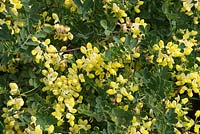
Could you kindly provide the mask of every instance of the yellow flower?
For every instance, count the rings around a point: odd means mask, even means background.
[[[124,111],[128,111],[129,105],[126,105],[123,107]]]
[[[122,101],[122,95],[121,94],[117,94],[116,98],[116,102],[119,103]]]
[[[110,82],[110,87],[114,88],[114,89],[118,88],[118,83],[114,82]]]
[[[186,55],[190,55],[193,50],[192,47],[187,47],[185,48],[184,49],[184,54]]]
[[[199,132],[200,125],[199,124],[195,124],[194,128],[194,132],[198,134]]]
[[[144,123],[144,127],[148,129],[148,130],[152,128],[150,128],[152,124],[152,121],[149,121]]]
[[[15,5],[16,9],[21,9],[23,5],[20,3],[18,3]]]
[[[16,98],[15,101],[13,108],[16,108],[14,109],[19,110],[24,104],[24,100],[21,98]]]
[[[74,37],[72,33],[69,32],[67,35],[67,36],[69,40],[73,40]]]
[[[164,43],[161,39],[159,42],[159,46],[160,48],[164,48]]]
[[[92,44],[90,42],[86,44],[87,49],[92,49]]]
[[[137,4],[141,6],[142,5],[144,4],[144,1],[138,1]]]
[[[107,94],[112,95],[116,94],[116,90],[114,89],[108,89],[106,92]]]
[[[126,39],[125,37],[121,37],[120,40],[120,41],[124,43]]]
[[[199,63],[200,61],[200,57],[196,57],[196,59]]]
[[[149,134],[149,133],[143,126],[140,128],[140,132],[143,134]]]
[[[196,120],[200,115],[200,110],[197,110],[195,114]]]
[[[135,86],[131,86],[130,89],[131,91],[135,92],[139,90],[139,86],[137,85],[133,85]]]
[[[4,3],[0,2],[0,6],[1,4],[0,9],[0,13],[5,11],[6,10],[5,5]]]
[[[52,13],[52,17],[54,20],[54,24],[58,22],[59,22],[59,18],[57,14],[56,13]]]
[[[49,134],[53,133],[54,129],[54,125],[50,125],[46,130],[48,131],[48,134]]]
[[[112,69],[109,69],[110,74],[113,75],[117,75],[117,74],[115,70],[111,68]]]
[[[185,104],[189,101],[188,98],[185,98],[181,100],[181,104]]]
[[[84,75],[83,74],[79,74],[79,78],[81,82],[85,82]]]
[[[129,54],[126,55],[126,60],[130,62],[131,60],[131,55]]]
[[[123,96],[127,96],[128,97],[129,96],[130,97],[127,91],[126,92],[126,88],[122,87],[120,90],[120,92],[121,92]]]
[[[134,59],[135,58],[139,58],[140,57],[140,53],[137,52],[133,54]]]
[[[182,94],[188,89],[186,86],[184,86],[180,89],[179,93]]]
[[[83,46],[82,47],[81,45],[80,50],[83,54],[86,54],[87,52],[86,48]]]
[[[57,51],[57,50],[53,45],[49,45],[48,49],[47,47],[47,52],[52,53],[56,53]]]
[[[60,120],[62,116],[62,113],[57,111],[56,111],[51,114],[58,120]]]
[[[33,42],[37,42],[38,41],[37,37],[33,36],[32,39]]]
[[[134,97],[130,94],[127,95],[127,96],[130,101],[134,100]]]
[[[37,120],[35,116],[31,116],[31,124],[36,124],[36,120]]]
[[[137,13],[140,13],[141,12],[139,8],[139,5],[137,5],[134,7],[134,11]]]
[[[124,84],[129,80],[122,78],[124,77],[120,74],[117,78],[117,82],[121,82],[119,83]]]
[[[19,92],[18,87],[16,83],[9,83],[9,87],[11,88],[10,94],[12,95],[16,95],[19,94],[20,90]]]
[[[113,6],[112,11],[115,13],[119,12],[120,8],[115,4],[117,3],[113,3]]]
[[[190,97],[194,96],[193,95],[192,89],[188,89],[187,92],[188,92],[188,96]]]
[[[89,72],[88,77],[92,79],[93,77],[94,79],[95,75],[91,73],[90,74]]]
[[[60,119],[59,121],[58,119],[57,126],[61,126],[63,124],[64,120],[62,119]]]
[[[41,130],[40,125],[37,125],[35,128],[35,134],[42,134],[42,128]]]
[[[153,47],[153,50],[157,51],[161,49],[160,48],[156,43]]]
[[[45,45],[49,45],[51,43],[50,39],[46,39],[44,43]]]
[[[82,103],[83,97],[84,96],[79,96],[78,100],[75,102],[79,103]]]
[[[9,99],[11,100],[7,101],[7,106],[12,106],[15,102],[15,100],[13,99]]]
[[[176,65],[176,70],[179,71],[183,71],[183,69],[181,65]]]

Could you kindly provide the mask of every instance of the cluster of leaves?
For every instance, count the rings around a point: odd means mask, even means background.
[[[167,134],[180,134],[199,133],[200,125],[200,109],[197,105],[200,101],[200,47],[200,2],[196,0],[102,0],[8,0],[0,0],[0,7],[0,116],[0,133],[10,134],[15,133],[33,133],[40,134],[44,133],[95,134],[146,134],[150,133]]]

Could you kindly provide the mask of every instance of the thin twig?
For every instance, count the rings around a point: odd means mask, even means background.
[[[67,50],[63,51],[59,51],[61,52],[68,53],[73,51],[80,50],[80,48],[74,48],[72,49]]]

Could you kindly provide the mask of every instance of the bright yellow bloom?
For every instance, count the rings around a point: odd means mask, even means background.
[[[108,89],[106,92],[107,94],[112,95],[116,94],[116,90],[114,89]]]
[[[120,40],[120,41],[124,43],[126,39],[125,37],[121,37]]]
[[[137,52],[133,54],[134,59],[135,58],[139,58],[140,57],[140,53]]]
[[[82,47],[81,45],[80,50],[83,54],[86,54],[87,51],[85,47],[83,45]]]
[[[200,110],[197,110],[195,114],[196,120],[200,115]]]
[[[49,134],[53,133],[54,129],[54,125],[50,125],[47,129],[48,133]]]
[[[114,88],[114,89],[118,88],[118,83],[114,82],[110,82],[110,87]]]
[[[198,134],[199,132],[200,125],[199,124],[195,124],[194,128],[194,132]]]
[[[42,130],[40,126],[41,125],[37,125],[35,128],[35,134],[42,134]]]
[[[129,94],[127,96],[128,100],[133,101],[134,99],[133,95]]]
[[[113,6],[112,10],[114,13],[118,13],[120,9],[115,2],[114,4],[113,2]]]
[[[185,104],[189,101],[188,98],[185,98],[181,100],[181,104]]]
[[[51,42],[51,40],[50,39],[46,39],[44,43],[45,45],[49,45]]]
[[[1,4],[0,9],[0,13],[5,11],[6,10],[5,5],[4,3],[0,2],[0,6]]]
[[[37,42],[38,41],[37,37],[33,36],[32,39],[32,41]]]
[[[57,51],[57,50],[53,45],[49,45],[47,49],[47,52],[52,53],[56,53]]]
[[[117,82],[121,82],[119,83],[124,84],[129,80],[122,78],[124,77],[120,74],[117,78]]]
[[[57,14],[56,13],[52,13],[52,17],[54,20],[54,24],[58,22],[59,22],[59,18]]]
[[[24,100],[21,98],[17,98],[16,97],[15,102],[13,106],[14,109],[19,110],[24,104]]]
[[[131,86],[130,89],[131,91],[135,92],[139,90],[139,86],[137,85],[133,85],[135,86]]]
[[[119,103],[122,101],[122,97],[124,97],[120,94],[117,94],[116,98],[116,102]]]
[[[12,95],[16,95],[20,93],[18,92],[20,92],[16,83],[9,83],[9,86],[11,90],[10,93]]]

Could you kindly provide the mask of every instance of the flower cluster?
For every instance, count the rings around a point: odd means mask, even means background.
[[[156,120],[152,114],[149,114],[152,116],[150,116],[146,115],[146,116],[142,118],[140,117],[133,116],[132,121],[131,119],[131,124],[128,128],[128,134],[150,134],[152,131],[152,127],[155,125],[156,121]],[[140,111],[142,108],[141,106]],[[152,113],[152,111],[150,112]]]
[[[0,40],[0,50],[2,50],[0,62],[0,106],[2,106],[0,122],[0,133],[11,134],[18,134],[67,133],[71,134],[90,133],[118,133],[137,134],[168,133],[183,134],[193,133],[198,134],[200,127],[200,109],[196,106],[199,102],[200,92],[200,71],[199,24],[199,16],[200,6],[198,0],[182,0],[178,2],[166,1],[159,1],[125,0],[121,1],[107,0],[98,1],[92,0],[76,0],[50,1],[42,0],[42,2],[31,0],[0,0]],[[182,21],[175,20],[180,17],[184,17]],[[31,12],[31,9],[41,9],[40,11],[35,10]],[[184,25],[185,21],[189,24]]]
[[[126,19],[126,23],[124,23],[120,24],[120,26],[122,29],[124,33],[131,32],[132,34],[132,38],[137,39],[135,38],[139,39],[139,43],[144,36],[144,34],[140,29],[141,25],[143,28],[146,28],[147,25],[148,24],[143,21],[145,20],[138,17],[135,18],[135,22],[133,22],[135,23],[131,22],[130,18],[127,17]]]
[[[136,6],[135,5],[134,10],[136,13],[140,13],[141,12],[139,8],[140,8],[140,5],[141,7],[144,3],[144,1],[142,1],[138,0]]]
[[[24,113],[23,109],[22,111],[22,106],[24,105],[24,101],[20,94],[20,91],[16,83],[9,83],[10,91],[10,95],[11,95],[9,100],[7,102],[7,107],[5,107],[2,109],[4,113],[1,115],[4,119],[5,127],[5,132],[6,134],[15,133],[19,134],[23,132],[21,131],[20,126],[20,115]]]
[[[17,70],[16,65],[15,67],[15,62],[12,61],[14,60],[10,60],[9,59],[8,64],[0,64],[0,71],[5,72],[11,73],[15,73]]]
[[[193,72],[186,74],[184,73],[178,74],[175,76],[177,80],[176,83],[176,85],[180,87],[180,91],[179,89],[180,94],[184,94],[186,91],[188,95],[188,97],[193,97],[193,93],[200,95],[199,89],[200,83],[200,81],[199,72]]]
[[[73,0],[65,0],[64,4],[65,4],[66,7],[70,9],[71,13],[72,12],[78,11],[76,10],[78,9],[76,4],[75,4]]]
[[[18,10],[22,8],[23,5],[22,4],[20,0],[14,0],[16,1],[10,0],[9,1],[12,6],[11,6],[8,4],[7,3],[7,2],[8,1],[0,2],[1,6],[0,9],[0,13],[4,13],[6,16],[6,17],[2,19],[0,17],[0,28],[1,30],[1,25],[6,24],[9,30],[11,30],[11,34],[18,34],[20,32],[20,28],[24,27],[23,26],[23,22],[16,19],[17,20],[13,19],[17,16],[18,16],[19,12],[18,14]],[[12,12],[7,11],[8,7],[9,9]],[[7,7],[7,6],[8,5],[10,6]],[[12,20],[11,18],[12,16]]]
[[[194,117],[195,115],[196,119],[195,120],[189,117],[188,116],[189,111],[189,107],[187,107],[188,102],[189,104],[189,100],[186,96],[186,98],[182,98],[178,95],[174,100],[170,102],[168,99],[165,103],[166,103],[166,108],[169,109],[175,109],[175,113],[177,114],[177,118],[178,120],[175,126],[174,131],[177,134],[181,134],[182,131],[180,130],[189,130],[193,127],[195,133],[199,133],[199,128],[200,128],[198,123],[200,122],[197,119],[199,116],[199,110],[196,111]]]
[[[182,39],[178,39],[175,35],[174,38],[174,40],[178,42],[178,44],[172,42],[168,42],[166,46],[165,46],[163,41],[161,39],[157,45],[156,43],[153,47],[153,50],[158,51],[158,56],[156,60],[156,62],[160,65],[165,66],[169,66],[170,69],[172,69],[174,64],[175,64],[175,58],[179,58],[183,64],[184,63],[187,62],[187,56],[191,54],[194,46],[197,46],[197,40],[195,40],[193,36],[197,35],[197,31],[193,31],[189,32],[188,30],[180,30],[183,35]],[[177,71],[179,71],[183,70],[182,66],[177,64],[176,67]],[[181,45],[184,44],[184,48],[181,48]]]
[[[194,17],[193,18],[194,25],[195,23],[196,25],[199,24],[199,18],[198,13],[200,10],[200,2],[197,0],[182,0],[183,4],[183,7],[181,8],[181,12],[185,12],[186,15]]]

